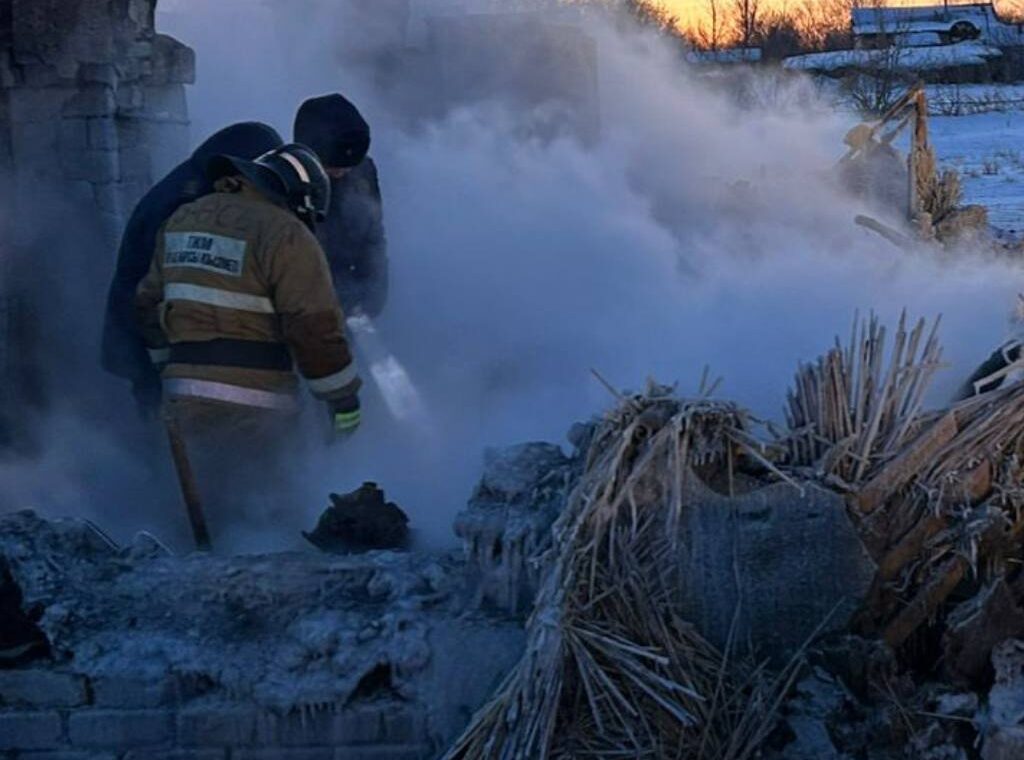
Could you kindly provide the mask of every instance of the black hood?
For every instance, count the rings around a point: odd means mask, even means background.
[[[192,155],[192,162],[203,173],[213,157],[220,155],[229,155],[251,160],[285,144],[278,132],[268,125],[258,122],[241,122],[227,127],[215,133],[199,146]]]

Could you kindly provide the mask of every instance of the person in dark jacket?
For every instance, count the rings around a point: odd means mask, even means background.
[[[957,402],[1003,388],[1018,384],[1024,381],[1024,294],[1019,294],[1010,317],[1010,330],[1006,341],[998,348],[980,365],[959,390],[954,399]]]
[[[332,180],[331,206],[326,221],[318,225],[317,234],[326,253],[341,304],[347,314],[375,317],[381,313],[387,300],[389,279],[389,265],[382,213],[382,200],[376,165],[367,155],[371,139],[369,126],[356,107],[339,93],[308,99],[299,107],[294,126],[294,141],[310,146],[319,156]]]
[[[284,144],[281,136],[270,126],[256,122],[244,122],[227,127],[208,138],[189,158],[174,169],[142,198],[133,211],[122,238],[115,271],[108,295],[102,338],[101,364],[107,372],[131,382],[134,396],[143,414],[155,414],[159,408],[161,396],[160,373],[151,360],[135,318],[134,300],[137,287],[149,270],[159,229],[178,208],[212,192],[213,186],[206,173],[207,164],[216,155],[227,154],[246,159],[253,159]]]

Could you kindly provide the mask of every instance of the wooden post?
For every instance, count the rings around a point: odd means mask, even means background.
[[[919,86],[915,91],[912,103],[914,111],[914,127],[908,160],[909,180],[909,220],[916,223],[923,209],[921,203],[921,189],[919,185],[919,172],[922,159],[929,146],[927,103],[927,97],[923,87]]]

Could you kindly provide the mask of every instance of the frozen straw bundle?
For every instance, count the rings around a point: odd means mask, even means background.
[[[741,760],[751,757],[774,722],[775,708],[796,668],[791,668],[773,681],[759,668],[740,668],[706,642],[680,614],[681,585],[677,522],[685,505],[684,489],[695,468],[713,466],[731,468],[735,453],[753,449],[747,415],[735,405],[708,401],[681,401],[664,388],[651,385],[645,395],[625,398],[597,429],[582,478],[555,527],[555,540],[528,628],[527,652],[491,701],[478,714],[447,757],[453,760],[533,758],[696,758]]]
[[[852,515],[879,567],[874,584],[856,625],[859,632],[879,636],[893,647],[940,638],[917,635],[942,626],[956,599],[973,604],[981,589],[1003,578],[1020,562],[1024,513],[1024,386],[1014,385],[967,400],[947,410],[926,413],[921,410],[926,389],[943,356],[937,337],[938,319],[928,331],[923,320],[908,332],[906,315],[902,315],[890,355],[886,361],[886,332],[875,317],[856,324],[848,347],[836,346],[813,365],[801,366],[788,400],[787,421],[791,430],[781,441],[787,451],[787,472],[817,479],[848,493]]]
[[[553,530],[553,546],[538,562],[545,572],[528,625],[528,646],[521,661],[446,756],[450,760],[517,760],[521,758],[675,758],[679,760],[744,760],[752,757],[775,724],[776,709],[797,672],[797,660],[775,677],[712,646],[686,621],[681,602],[683,548],[677,544],[681,519],[698,489],[690,488],[695,477],[724,494],[734,493],[734,476],[760,483],[781,479],[800,488],[814,480],[845,493],[850,513],[878,567],[875,581],[852,628],[933,663],[942,651],[969,651],[963,662],[987,662],[985,637],[972,636],[968,627],[943,627],[959,605],[996,604],[1005,597],[981,592],[995,582],[1024,592],[1024,579],[1017,574],[1024,522],[1024,385],[996,391],[939,412],[922,411],[926,389],[942,358],[936,323],[909,326],[904,314],[887,349],[886,332],[875,317],[856,322],[848,346],[837,345],[814,364],[801,366],[786,408],[790,430],[768,446],[752,432],[752,419],[735,404],[708,400],[681,400],[664,387],[651,385],[643,395],[625,397],[595,430],[583,474]]]
[[[789,433],[784,442],[788,449],[787,464],[792,467],[813,468],[815,475],[844,490],[852,490],[882,463],[894,456],[918,432],[924,394],[934,373],[940,366],[942,351],[937,339],[938,319],[927,332],[924,319],[908,332],[906,313],[901,316],[891,353],[886,362],[886,330],[874,315],[863,321],[855,320],[849,344],[844,348],[837,339],[835,347],[816,362],[799,368],[794,387],[789,393],[786,414]]]

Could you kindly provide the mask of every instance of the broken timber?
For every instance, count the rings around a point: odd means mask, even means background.
[[[870,514],[883,505],[886,500],[912,480],[928,463],[954,439],[958,431],[957,419],[955,413],[949,412],[919,437],[917,441],[890,463],[861,489],[855,499],[858,508],[864,514]]]

